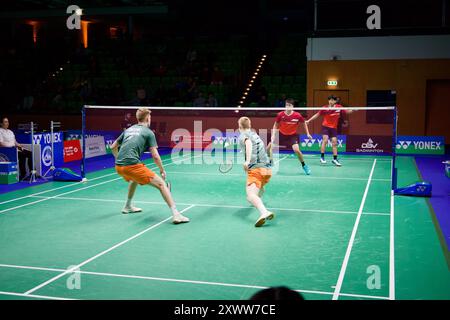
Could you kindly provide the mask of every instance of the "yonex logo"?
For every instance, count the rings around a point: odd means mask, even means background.
[[[306,138],[308,139],[302,139],[305,141],[301,143],[301,146],[304,147],[312,147],[316,140],[317,139],[310,139]]]
[[[41,143],[42,135],[40,134],[35,135],[33,136],[34,144],[39,144]]]
[[[322,143],[323,139],[317,138],[319,139],[314,139],[305,138],[301,144],[302,147],[313,147],[316,143],[320,146]],[[338,139],[337,142],[337,147],[344,147],[343,145],[344,141],[343,139]],[[329,147],[333,146],[332,145],[332,143],[330,139],[329,138],[327,145]]]
[[[408,149],[408,148],[411,144],[413,142],[409,141],[398,141],[397,145],[396,143],[396,148],[399,149]]]

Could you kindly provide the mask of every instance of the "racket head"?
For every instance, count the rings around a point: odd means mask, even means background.
[[[222,173],[226,173],[230,171],[233,167],[233,162],[230,160],[226,160],[226,161],[220,164],[219,167],[219,171]]]

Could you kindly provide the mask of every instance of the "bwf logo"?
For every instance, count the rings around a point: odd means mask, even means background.
[[[75,5],[70,5],[69,7],[68,5],[66,12],[68,14],[72,14],[67,18],[66,23],[66,25],[69,30],[73,30],[75,29],[80,30],[81,28],[81,16],[83,12],[81,8],[79,6]]]

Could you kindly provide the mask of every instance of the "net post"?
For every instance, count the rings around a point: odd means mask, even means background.
[[[85,143],[86,119],[86,107],[87,106],[83,105],[82,110],[82,127],[81,134],[82,148],[82,152],[81,171],[81,176],[83,180],[86,180],[85,175],[85,164],[86,166],[85,159],[85,151],[86,147]]]
[[[396,159],[396,155],[397,135],[397,123],[398,119],[397,108],[395,105],[394,112],[393,132],[392,143],[392,159],[391,186],[391,190],[394,191],[397,189],[397,178]]]

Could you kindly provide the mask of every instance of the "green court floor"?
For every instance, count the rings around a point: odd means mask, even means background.
[[[273,178],[267,186],[263,201],[277,216],[260,229],[253,226],[258,212],[245,201],[245,176],[241,166],[236,164],[228,174],[219,173],[217,164],[201,164],[201,154],[163,157],[177,205],[191,220],[189,224],[173,225],[170,221],[170,212],[155,189],[146,186],[137,188],[135,204],[144,209],[143,213],[128,215],[120,214],[126,195],[127,184],[110,168],[90,174],[86,183],[50,183],[0,195],[0,299],[246,299],[264,287],[285,285],[302,293],[306,299],[450,299],[450,272],[428,202],[422,198],[391,197],[390,187],[391,157],[341,156],[343,166],[320,165],[318,155],[307,155],[306,159],[312,170],[312,176],[306,176],[295,158],[290,155],[279,155]],[[400,157],[398,163],[400,185],[419,181],[413,157]]]

